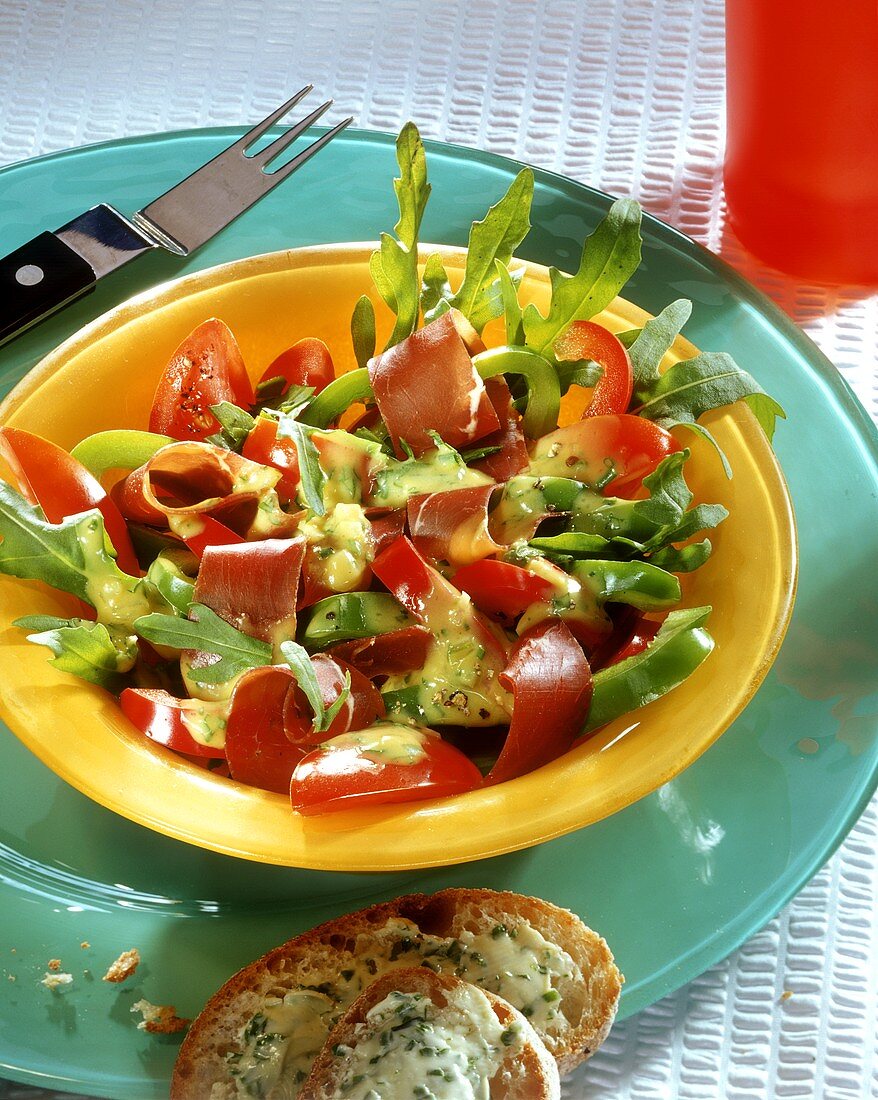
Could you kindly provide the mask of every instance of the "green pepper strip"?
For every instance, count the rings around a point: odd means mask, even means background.
[[[588,733],[657,699],[682,683],[704,660],[714,648],[713,639],[703,627],[711,611],[710,606],[674,611],[669,614],[655,638],[643,652],[597,672],[594,677],[594,692],[588,717],[582,732]]]
[[[599,560],[574,562],[571,571],[573,576],[584,586],[592,590],[599,604],[607,602],[616,602],[628,604],[640,610],[647,611],[671,606],[681,599],[680,582],[676,576],[654,565],[635,561],[626,562]]]
[[[376,592],[350,592],[327,597],[315,604],[300,636],[300,641],[310,650],[319,650],[340,642],[379,635],[417,624],[393,597],[386,593]]]
[[[373,396],[367,368],[361,368],[344,373],[324,388],[313,400],[299,418],[302,422],[317,428],[325,428],[356,402],[365,400]]]
[[[116,468],[134,470],[146,463],[158,449],[176,441],[168,436],[135,430],[110,430],[91,435],[76,445],[70,453],[99,480],[107,470]]]
[[[531,439],[538,438],[557,428],[560,403],[560,387],[556,371],[550,362],[537,353],[529,349],[514,347],[498,347],[476,355],[472,363],[483,380],[502,374],[518,374],[524,377],[528,392],[527,407],[523,417],[524,433]]]

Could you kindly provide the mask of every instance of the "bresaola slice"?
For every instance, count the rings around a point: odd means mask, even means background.
[[[343,660],[368,677],[386,676],[422,668],[427,660],[434,635],[424,626],[414,625],[371,637],[351,640],[332,647],[330,653],[333,658]]]
[[[311,658],[325,708],[335,703],[343,689],[346,671],[350,673],[351,683],[350,694],[326,732],[315,732],[313,715],[292,671],[284,666],[267,666],[251,670],[243,675],[236,685],[232,696],[226,730],[226,753],[232,778],[264,789],[286,794],[289,790],[292,773],[299,760],[314,746],[334,736],[370,725],[385,712],[380,694],[366,677],[344,663],[320,654]]]
[[[261,505],[265,506],[262,519],[270,514],[274,534],[294,533],[298,516],[283,513],[273,490],[281,476],[280,472],[249,460],[235,453],[205,442],[189,441],[170,444],[157,451],[147,463],[130,474],[114,488],[112,495],[124,516],[135,521],[171,528],[185,538],[190,528],[197,529],[197,517],[208,514],[244,538],[252,535]]]
[[[208,546],[204,550],[194,592],[195,602],[204,604],[235,628],[269,643],[295,636],[297,597],[306,544],[303,538],[289,539],[272,539],[234,545]]]
[[[564,754],[573,744],[587,717],[593,692],[593,682],[590,668],[582,649],[565,623],[558,619],[549,619],[539,624],[519,639],[500,678],[505,687],[514,694],[512,721],[503,748],[486,781],[491,784],[504,782],[532,771]]]
[[[463,566],[504,550],[490,535],[488,529],[488,508],[495,485],[485,485],[451,490],[412,497],[407,504],[408,521],[412,542],[424,556],[437,562],[443,561],[455,566]]]
[[[463,332],[470,341],[479,341],[475,332],[459,312],[452,309],[396,345],[370,360],[368,364],[369,377],[378,406],[390,434],[398,457],[405,458],[403,440],[417,457],[436,446],[430,432],[437,432],[449,446],[460,448],[499,430],[501,425],[482,380],[474,368]]]
[[[529,464],[529,454],[520,416],[513,406],[512,395],[504,377],[498,376],[488,379],[485,383],[487,393],[500,423],[499,430],[488,435],[479,441],[479,445],[485,447],[500,447],[499,451],[471,463],[471,467],[485,473],[497,482],[504,482],[524,470]]]

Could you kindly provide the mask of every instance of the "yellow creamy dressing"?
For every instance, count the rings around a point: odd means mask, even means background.
[[[134,580],[121,572],[107,550],[103,526],[98,517],[94,516],[77,524],[77,540],[81,548],[86,566],[86,592],[88,600],[96,610],[98,620],[108,626],[129,626],[135,619],[150,612],[152,608],[141,586]]]
[[[577,579],[544,558],[534,558],[526,564],[527,571],[549,582],[555,591],[550,602],[540,601],[529,606],[519,620],[516,630],[519,636],[547,618],[560,618],[566,621],[582,622],[595,631],[610,631],[612,624],[609,618],[599,605],[593,590],[582,584]]]
[[[470,597],[465,593],[460,593],[438,629],[430,623],[434,636],[423,669],[389,676],[381,691],[390,692],[413,687],[417,689],[418,703],[423,710],[425,724],[464,724],[472,726],[490,726],[509,722],[512,709],[512,698],[499,682],[498,676],[500,669],[493,667],[484,644],[473,628],[474,609]]]
[[[347,732],[324,742],[324,747],[344,748],[355,747],[379,762],[405,765],[418,763],[427,756],[423,745],[430,739],[436,739],[438,735],[434,731],[414,726],[385,722],[375,724],[367,729]]]
[[[416,460],[411,459],[403,462],[390,461],[387,468],[376,473],[374,488],[370,498],[370,504],[396,508],[404,506],[409,498],[414,495],[493,484],[493,479],[480,471],[468,468],[453,448],[443,447],[428,450]]]
[[[333,592],[355,591],[366,583],[369,565],[374,558],[370,524],[362,507],[355,503],[339,503],[322,515],[299,524],[299,533],[306,538],[314,551],[313,566],[321,581]]]
[[[437,972],[456,976],[501,996],[528,1017],[538,1030],[550,1025],[554,1032],[562,1032],[570,1026],[559,1010],[558,982],[569,980],[582,982],[582,975],[572,958],[525,921],[511,921],[478,935],[465,931],[457,938],[425,935],[409,920],[392,917],[384,926],[358,936],[353,959],[344,958],[318,989],[291,991],[283,1000],[295,1006],[297,1034],[302,1032],[294,1047],[290,1045],[287,1017],[270,1015],[281,1003],[271,998],[242,1031],[239,1050],[229,1056],[229,1073],[240,1097],[295,1097],[314,1057],[337,1019],[376,977],[396,969],[425,965]]]
[[[219,749],[224,748],[225,742],[228,706],[223,700],[214,702],[192,699],[180,701],[181,717],[184,725],[195,741]]]

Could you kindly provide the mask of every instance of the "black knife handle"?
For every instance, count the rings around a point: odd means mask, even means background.
[[[92,290],[96,282],[96,275],[90,264],[62,240],[50,232],[44,232],[0,260],[0,344],[72,300]]]

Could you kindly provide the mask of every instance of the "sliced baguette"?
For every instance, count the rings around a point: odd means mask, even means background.
[[[593,1054],[608,1033],[616,1013],[622,980],[606,942],[568,911],[541,900],[508,892],[453,888],[431,895],[411,894],[330,921],[283,944],[237,973],[213,996],[193,1024],[179,1052],[171,1087],[171,1100],[224,1100],[240,1096],[229,1059],[246,1055],[245,1030],[268,1003],[279,1002],[297,989],[330,986],[336,1008],[326,1016],[326,1033],[363,989],[384,973],[427,961],[408,945],[421,943],[424,937],[490,936],[495,928],[533,929],[570,956],[573,966],[571,977],[552,979],[559,996],[556,1018],[551,1022],[531,1021],[563,1074]],[[356,981],[340,991],[335,987],[350,969],[363,978],[361,989]],[[265,1087],[267,1097],[297,1095],[287,1080],[281,1088]],[[491,988],[517,1007],[515,990]],[[315,1057],[322,1039],[313,1047]]]
[[[462,980],[418,967],[391,972],[376,980],[349,1008],[331,1033],[299,1095],[299,1100],[336,1100],[340,1096],[367,1094],[372,1086],[382,1100],[410,1100],[413,1094],[412,1083],[422,1084],[443,1096],[462,1096],[466,1086],[459,1067],[467,1064],[467,1054],[475,1050],[473,1077],[468,1080],[476,1097],[487,1082],[491,1100],[560,1100],[560,1083],[556,1063],[525,1017],[505,1001]],[[400,1016],[398,1007],[418,1006],[413,1014]],[[452,1079],[439,1081],[428,1073],[448,1072]],[[440,1054],[443,1047],[460,1050],[458,1057]],[[371,1064],[378,1047],[378,1063]],[[407,994],[424,1000],[414,1002]],[[352,1084],[361,1075],[366,1079]]]

